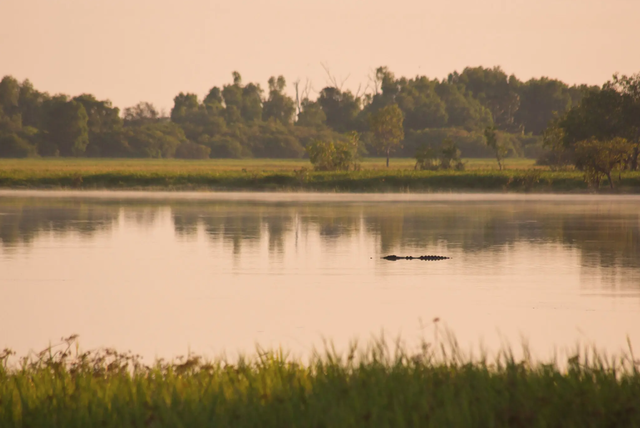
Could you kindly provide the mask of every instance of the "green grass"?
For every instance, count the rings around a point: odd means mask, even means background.
[[[232,362],[219,359],[208,362],[194,356],[171,363],[160,361],[147,368],[136,357],[109,350],[74,354],[72,342],[58,351],[49,349],[38,355],[22,359],[18,367],[0,363],[0,427],[17,427],[362,427],[640,427],[640,374],[631,357],[605,358],[594,351],[574,355],[561,365],[553,361],[547,364],[517,359],[507,351],[494,359],[465,357],[456,345],[434,347],[424,344],[421,351],[412,354],[399,347],[391,350],[381,341],[363,349],[353,348],[343,356],[332,351],[317,355],[305,363],[288,358],[281,352],[259,352],[253,357],[242,357]]]
[[[308,159],[219,159],[197,160],[162,159],[127,159],[91,158],[36,158],[34,159],[0,159],[0,170],[7,170],[31,172],[44,171],[56,172],[67,171],[82,172],[89,173],[130,171],[147,172],[160,172],[171,173],[187,171],[193,172],[228,171],[240,171],[244,169],[250,171],[290,171],[303,168],[312,168]],[[497,165],[494,159],[464,159],[467,164],[467,169],[497,169]],[[534,159],[513,158],[507,160],[506,165],[508,169],[534,168]],[[413,169],[415,164],[415,158],[391,158],[390,169]],[[364,158],[361,163],[363,169],[386,169],[384,158]]]
[[[137,159],[42,159],[0,160],[0,187],[9,188],[137,189],[295,191],[354,192],[434,192],[438,191],[477,192],[531,191],[536,192],[585,192],[589,191],[581,173],[576,171],[554,172],[534,167],[533,161],[526,159],[510,159],[507,163],[508,169],[501,171],[496,169],[493,161],[488,159],[468,159],[467,171],[414,171],[412,159],[393,159],[390,169],[385,168],[383,159],[364,159],[361,172],[316,172],[310,169],[308,162],[301,160],[206,160],[200,161]],[[640,193],[640,172],[624,172],[621,183],[617,183],[618,191],[625,193]],[[605,180],[602,187],[605,192],[608,184]]]

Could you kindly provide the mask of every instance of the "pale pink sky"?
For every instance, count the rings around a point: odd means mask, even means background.
[[[291,81],[309,78],[317,90],[326,85],[326,75],[320,63],[325,63],[338,78],[350,76],[344,86],[354,89],[367,82],[367,75],[377,66],[386,65],[398,75],[413,76],[417,74],[441,78],[466,66],[499,66],[522,79],[543,76],[558,78],[570,83],[602,84],[615,72],[630,74],[640,71],[640,0],[452,0],[448,1],[412,0],[238,0],[226,2],[206,0],[0,0],[0,75],[11,74],[20,80],[29,78],[39,90],[73,95],[89,92],[122,108],[144,100],[170,110],[173,97],[180,91],[196,92],[202,98],[212,86],[230,82],[232,70],[238,70],[246,81],[258,81],[265,87],[268,76],[281,74],[286,77],[292,93]]]

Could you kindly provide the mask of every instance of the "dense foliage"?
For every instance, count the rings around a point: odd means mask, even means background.
[[[165,117],[151,104],[142,102],[121,112],[107,100],[99,100],[87,93],[74,97],[39,92],[27,79],[21,83],[11,76],[5,76],[0,83],[0,157],[62,156],[188,158],[237,158],[246,157],[299,158],[305,155],[305,148],[313,141],[346,141],[345,133],[360,132],[366,151],[378,153],[380,138],[374,138],[371,118],[385,108],[398,108],[403,116],[402,142],[394,145],[399,156],[414,156],[418,148],[427,145],[439,146],[447,136],[455,142],[465,157],[491,157],[491,150],[484,145],[483,129],[493,126],[504,141],[510,155],[537,157],[541,151],[539,140],[549,121],[579,104],[584,93],[600,93],[597,87],[569,86],[557,80],[542,78],[523,82],[498,68],[466,68],[461,73],[455,72],[441,80],[418,76],[414,78],[397,77],[385,67],[379,67],[365,93],[354,93],[334,85],[323,88],[314,99],[296,83],[296,100],[286,94],[286,81],[282,76],[269,78],[267,94],[257,83],[243,83],[241,75],[234,71],[232,83],[210,89],[203,99],[192,93],[181,93],[176,96],[169,117]]]
[[[539,163],[556,167],[573,164],[580,168],[586,167],[592,171],[599,170],[599,174],[608,175],[613,167],[637,170],[639,166],[640,144],[640,73],[630,76],[620,76],[616,75],[599,90],[593,89],[587,92],[581,103],[573,107],[552,121],[544,133],[544,144],[550,151]],[[591,182],[600,181],[592,177]],[[591,157],[587,163],[585,156]],[[595,164],[600,164],[594,169]]]

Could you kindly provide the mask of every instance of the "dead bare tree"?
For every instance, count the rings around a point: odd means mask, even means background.
[[[301,82],[299,78],[293,82],[296,96],[295,101],[297,112],[297,117],[301,113],[302,109],[302,104],[304,100],[308,100],[311,92],[314,90],[311,81],[307,78],[303,87],[301,89],[300,84]]]
[[[377,71],[372,69],[367,77],[369,82],[368,86],[372,86],[373,88],[373,95],[378,95],[381,88],[382,81]]]
[[[327,75],[327,80],[328,78],[327,84],[336,88],[342,92],[344,85],[351,75],[349,74],[343,79],[339,82],[337,78],[333,75],[331,73],[329,68],[327,64],[321,62],[321,65],[325,71]]]

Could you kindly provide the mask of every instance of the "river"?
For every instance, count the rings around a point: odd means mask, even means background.
[[[463,347],[497,349],[506,343],[518,348],[524,341],[540,357],[588,344],[613,354],[628,348],[627,340],[640,351],[640,198],[635,196],[467,195],[382,195],[262,193],[60,192],[0,191],[0,348],[11,347],[21,355],[77,333],[84,349],[106,346],[137,352],[147,359],[170,358],[192,352],[213,356],[254,351],[256,343],[268,348],[280,346],[302,357],[329,338],[339,349],[355,338],[366,341],[383,333],[389,338],[402,337],[409,347],[450,329]],[[391,254],[406,256],[441,255],[452,259],[435,262],[415,260],[386,261],[380,257]]]

